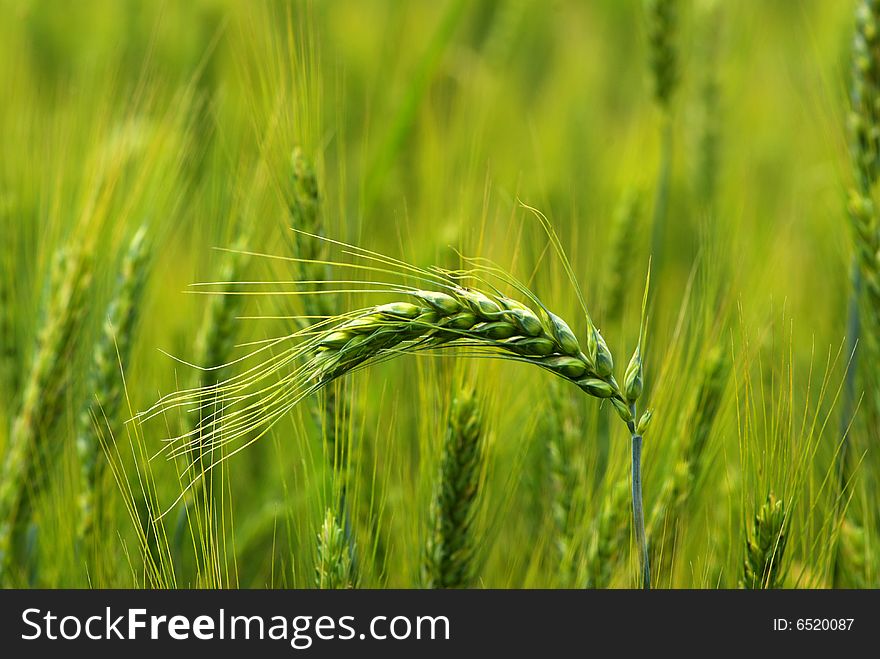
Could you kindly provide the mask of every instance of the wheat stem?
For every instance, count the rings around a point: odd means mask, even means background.
[[[641,588],[650,589],[650,571],[647,536],[646,534],[642,496],[641,457],[643,437],[638,434],[634,423],[628,424],[631,434],[631,473],[633,520],[636,541],[639,551],[641,568],[640,572],[641,578]],[[634,419],[637,414],[634,403],[631,407]]]

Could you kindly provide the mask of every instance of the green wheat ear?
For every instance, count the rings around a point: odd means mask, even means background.
[[[206,368],[200,374],[200,387],[213,387],[223,380],[237,340],[237,320],[244,298],[238,295],[221,293],[211,296],[198,336],[196,345],[197,363]],[[226,253],[221,266],[220,281],[229,282],[236,282],[243,280],[248,258],[245,251],[246,236],[240,233],[233,248]],[[207,468],[212,461],[205,442],[200,439],[194,445],[193,465],[196,476],[203,475],[205,492],[211,493],[212,472]],[[220,406],[223,401],[215,400],[210,404]]]
[[[307,331],[310,324],[338,313],[340,296],[327,292],[325,283],[329,277],[329,244],[317,238],[325,235],[318,178],[312,162],[298,146],[293,151],[291,159],[291,188],[288,206],[293,232],[293,249],[301,281],[310,283],[304,285],[304,290],[322,293],[303,296],[304,317],[299,319],[298,328]],[[351,415],[343,382],[336,386],[330,386],[309,400],[310,412],[323,437],[338,493],[337,511],[344,529],[351,534],[352,522],[348,499],[350,448],[343,431]],[[348,537],[351,564],[356,565],[353,539]]]
[[[648,18],[648,33],[650,66],[653,79],[653,89],[656,102],[667,111],[680,79],[677,48],[678,14],[678,0],[645,0]]]
[[[315,580],[316,587],[320,589],[346,589],[354,587],[353,572],[349,545],[345,531],[339,523],[335,514],[332,509],[328,507],[317,539],[317,558]]]
[[[473,585],[475,541],[472,528],[480,491],[484,446],[484,438],[480,403],[471,389],[461,389],[453,401],[444,443],[440,477],[432,505],[424,574],[425,586],[433,588],[465,588]]]
[[[31,501],[38,489],[39,480],[35,480],[35,465],[41,453],[50,449],[46,444],[46,432],[59,417],[62,394],[69,380],[69,368],[79,330],[86,312],[86,298],[92,275],[92,260],[90,251],[70,247],[56,252],[51,275],[44,321],[38,337],[35,355],[25,383],[19,412],[13,423],[0,476],[0,584],[6,580],[11,560],[11,553],[28,521]]]
[[[95,348],[88,380],[87,396],[79,417],[76,446],[80,462],[81,490],[78,506],[79,514],[77,537],[80,542],[87,542],[93,530],[102,471],[100,436],[108,436],[111,441],[120,434],[119,411],[124,399],[122,374],[128,365],[141,308],[141,298],[147,278],[150,247],[146,237],[146,227],[141,227],[133,237],[124,258],[116,287],[101,328],[100,337]],[[105,434],[96,432],[95,424],[109,426],[109,432]]]
[[[875,190],[880,168],[880,32],[880,3],[875,0],[861,0],[857,5],[851,67],[849,124],[850,152],[856,187],[850,193],[848,209],[854,236],[854,253],[851,258],[850,272],[852,278],[848,309],[846,354],[851,360],[847,373],[841,408],[840,425],[843,440],[837,459],[838,487],[844,491],[851,472],[849,425],[854,414],[857,397],[857,380],[861,375],[866,393],[869,423],[875,425],[880,413],[880,383],[874,369],[859,368],[859,359],[875,364],[880,353],[880,221],[874,201]],[[859,570],[844,563],[855,555],[839,547],[835,555],[834,579]],[[842,511],[838,514],[846,520],[847,513]]]
[[[749,589],[774,589],[782,586],[784,575],[783,562],[787,539],[787,520],[784,502],[771,492],[765,501],[756,512],[751,526],[747,532],[743,570],[742,587]]]
[[[630,510],[630,491],[627,482],[617,482],[603,503],[602,509],[592,528],[592,537],[588,546],[584,569],[585,574],[579,579],[587,588],[598,589],[607,588],[610,584],[616,567],[619,563],[623,547],[628,535],[628,526]]]
[[[555,536],[554,541],[559,559],[560,582],[564,584],[570,583],[573,555],[572,519],[573,499],[576,492],[577,470],[581,465],[573,463],[583,440],[576,408],[576,400],[571,391],[555,380],[550,383],[550,418],[551,424],[548,429],[547,452],[551,498],[551,514],[553,519]]]
[[[318,320],[336,315],[339,310],[339,295],[327,292],[325,283],[329,278],[329,247],[328,242],[314,238],[325,236],[325,229],[321,209],[320,189],[314,166],[298,146],[293,152],[291,159],[291,188],[288,206],[293,232],[293,252],[298,261],[299,277],[304,283],[304,290],[323,293],[302,296],[304,316],[299,319],[299,328],[305,329]],[[326,441],[335,471],[344,474],[348,461],[346,442],[337,442],[337,424],[348,417],[344,396],[338,396],[335,388],[329,386],[322,395],[310,399],[311,412]]]
[[[531,364],[569,382],[591,397],[606,401],[626,425],[632,440],[633,519],[641,558],[641,582],[648,588],[650,583],[641,489],[641,446],[650,413],[637,417],[637,403],[643,390],[643,356],[648,285],[643,300],[639,344],[629,363],[622,388],[613,375],[614,361],[607,344],[591,320],[579,286],[556,233],[542,215],[540,219],[572,283],[582,310],[586,339],[582,345],[567,322],[550,311],[524,284],[484,259],[464,259],[471,269],[453,272],[437,267],[425,269],[350,244],[327,240],[342,247],[360,263],[334,263],[339,268],[356,268],[376,276],[398,275],[408,282],[368,281],[370,288],[362,292],[397,296],[397,301],[365,307],[322,319],[293,333],[265,341],[244,358],[260,357],[262,361],[246,372],[233,375],[214,385],[172,393],[138,416],[143,421],[177,409],[199,410],[198,427],[166,443],[165,455],[172,458],[184,455],[196,441],[209,450],[236,443],[257,441],[301,402],[355,371],[407,354],[451,352],[470,357],[491,357]],[[515,291],[528,302],[507,298],[492,281]],[[280,295],[304,293],[298,289],[273,291]],[[330,281],[333,286],[349,287],[352,281]],[[218,399],[229,401],[218,409],[213,406]],[[414,288],[410,282],[418,282],[427,288]],[[339,288],[318,293],[339,292]]]
[[[642,198],[640,193],[635,190],[629,190],[623,196],[614,214],[611,231],[608,262],[605,286],[606,317],[611,321],[616,321],[620,319],[627,294],[631,287],[630,275],[638,241],[632,237],[637,234],[636,228],[642,216]]]

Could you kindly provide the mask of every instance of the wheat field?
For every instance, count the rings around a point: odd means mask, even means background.
[[[0,504],[0,586],[32,588],[874,588],[880,586],[880,223],[876,203],[880,153],[880,4],[872,0],[725,3],[708,0],[291,1],[0,0]]]

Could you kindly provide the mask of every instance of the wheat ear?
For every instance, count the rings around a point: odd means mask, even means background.
[[[375,363],[406,354],[455,350],[459,355],[493,357],[533,364],[573,384],[589,396],[607,401],[626,424],[632,439],[632,480],[634,524],[642,559],[642,584],[649,586],[648,558],[641,495],[641,434],[651,415],[644,415],[637,424],[636,403],[643,389],[642,349],[647,290],[646,286],[639,343],[626,370],[622,388],[613,376],[614,362],[606,343],[587,313],[580,290],[576,289],[584,314],[587,341],[582,345],[566,322],[549,310],[528,288],[497,267],[481,260],[465,259],[474,266],[468,271],[449,271],[439,268],[423,269],[350,245],[344,245],[348,253],[370,263],[380,262],[382,267],[359,264],[337,264],[385,273],[396,272],[432,285],[432,290],[385,282],[366,282],[370,288],[357,290],[406,296],[410,299],[367,307],[319,321],[292,334],[263,342],[246,359],[262,356],[262,362],[215,385],[171,394],[140,415],[143,421],[173,408],[195,408],[200,414],[199,428],[169,441],[166,452],[171,458],[185,453],[199,443],[213,449],[248,438],[234,453],[266,434],[273,425],[299,403],[344,376]],[[493,277],[526,297],[531,305],[509,298],[487,281]],[[461,285],[466,280],[485,283],[485,289]],[[555,234],[547,229],[561,257],[565,256]],[[225,401],[220,408],[210,409],[215,400]],[[570,264],[565,258],[566,269],[575,284]],[[364,282],[336,282],[345,286]],[[293,291],[309,295],[314,291]]]
[[[315,580],[316,587],[320,589],[346,589],[354,587],[352,566],[348,541],[345,530],[340,525],[332,509],[328,507],[317,540],[317,558]]]
[[[44,322],[38,338],[36,351],[24,388],[20,410],[13,423],[0,478],[0,581],[4,580],[10,565],[12,548],[26,518],[31,499],[35,492],[33,477],[35,463],[40,453],[48,447],[43,446],[44,431],[58,418],[60,399],[68,380],[69,364],[77,334],[85,313],[85,299],[91,279],[92,269],[90,253],[71,248],[58,251],[53,263]]]
[[[840,428],[843,439],[837,458],[838,483],[841,505],[845,498],[843,494],[849,479],[849,432],[856,402],[856,382],[859,372],[857,346],[874,362],[880,354],[880,229],[873,194],[880,169],[880,24],[880,3],[875,0],[860,0],[856,11],[850,85],[850,110],[848,119],[851,157],[857,187],[850,192],[848,210],[854,236],[854,251],[850,267],[851,286],[847,318],[847,352],[850,362],[846,377],[841,407]],[[874,421],[880,417],[880,381],[865,369],[868,411]],[[855,570],[843,563],[852,555],[838,546],[835,551],[834,581]]]
[[[667,214],[671,172],[673,130],[672,115],[672,102],[680,77],[677,47],[678,15],[678,0],[647,0],[646,5],[648,24],[649,60],[653,83],[653,92],[655,101],[662,112],[661,137],[661,158],[654,204],[652,224],[652,253],[655,261],[661,261]]]
[[[480,490],[484,445],[484,436],[480,404],[471,388],[462,388],[453,401],[444,441],[440,475],[432,504],[427,546],[424,583],[429,588],[465,588],[472,585],[474,576],[473,556],[476,545],[472,527]]]
[[[94,352],[88,382],[87,397],[79,416],[76,447],[80,463],[81,489],[78,505],[79,515],[77,537],[81,543],[87,543],[95,523],[95,510],[102,470],[101,452],[102,448],[100,437],[108,436],[111,440],[119,434],[119,411],[124,398],[122,374],[128,364],[140,311],[142,293],[146,282],[150,250],[145,227],[141,227],[135,234],[127,249],[113,296],[108,308]],[[109,432],[105,434],[96,432],[95,424],[109,426]]]
[[[775,589],[782,585],[784,574],[783,562],[787,539],[787,520],[784,502],[771,493],[756,512],[751,527],[747,530],[742,585],[748,589]]]

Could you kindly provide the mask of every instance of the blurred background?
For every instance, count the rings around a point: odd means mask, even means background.
[[[218,366],[246,354],[245,344],[290,332],[303,301],[285,295],[205,296],[195,282],[291,281],[301,274],[296,263],[258,255],[296,256],[300,179],[290,157],[296,148],[315,171],[318,233],[417,264],[458,267],[460,254],[488,257],[524,281],[581,336],[585,328],[573,287],[528,204],[547,216],[562,240],[595,322],[608,342],[621,375],[637,340],[640,306],[651,260],[644,401],[655,412],[644,447],[645,495],[655,583],[663,587],[877,586],[876,431],[862,376],[845,394],[852,243],[846,193],[854,184],[846,128],[856,2],[651,2],[606,0],[392,2],[387,0],[277,1],[1,0],[0,5],[0,226],[3,396],[0,401],[5,581],[16,586],[177,587],[320,587],[327,560],[342,567],[342,587],[426,586],[446,441],[463,391],[474,390],[481,431],[461,579],[449,585],[481,587],[632,587],[639,576],[628,508],[629,437],[610,409],[538,369],[504,361],[405,357],[354,374],[333,390],[345,409],[330,438],[312,404],[294,407],[269,433],[216,467],[211,485],[186,488],[194,476],[186,458],[165,459],[163,441],[191,428],[193,413],[183,410],[140,424],[129,420],[167,394],[203,383],[206,376],[187,364]],[[387,299],[354,294],[340,296],[340,312]],[[346,260],[343,249],[330,245],[330,258]]]

